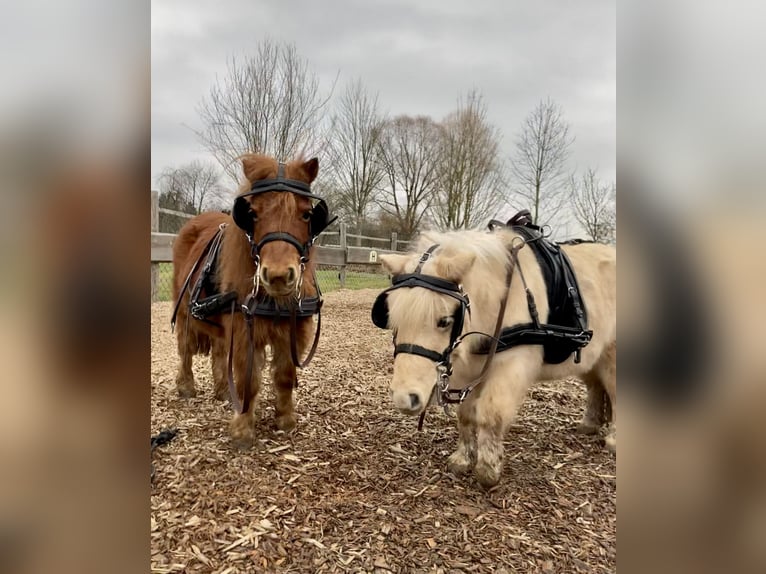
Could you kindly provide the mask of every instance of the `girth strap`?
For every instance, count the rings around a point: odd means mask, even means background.
[[[553,340],[559,340],[565,343],[569,343],[573,346],[584,347],[590,342],[592,335],[591,331],[568,327],[546,324],[536,325],[532,323],[527,323],[503,329],[498,337],[497,352],[501,352],[520,345],[542,345]],[[489,350],[489,340],[485,338],[473,352],[477,354],[487,354]]]

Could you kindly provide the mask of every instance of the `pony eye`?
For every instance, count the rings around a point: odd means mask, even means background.
[[[305,212],[302,215],[302,219],[305,223],[306,222],[310,221],[312,215],[314,214],[310,210]]]
[[[446,316],[448,317],[443,317],[438,320],[437,325],[438,328],[444,328],[448,327],[452,325],[454,321],[454,318],[450,316]]]

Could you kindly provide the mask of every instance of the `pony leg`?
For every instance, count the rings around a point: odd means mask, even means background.
[[[476,423],[477,461],[474,472],[479,483],[486,488],[496,485],[500,480],[504,462],[504,436],[515,418],[518,410],[534,377],[530,376],[529,369],[521,357],[515,360],[511,370],[499,371],[500,375],[489,378],[476,401],[475,419]]]
[[[617,356],[616,347],[616,342],[612,342],[607,348],[598,363],[596,370],[601,384],[609,399],[609,411],[611,415],[611,419],[605,440],[606,449],[616,453],[616,393],[617,375],[616,360]]]
[[[473,416],[474,402],[469,395],[468,399],[457,408],[459,437],[456,450],[448,457],[448,469],[457,476],[463,475],[472,469],[476,463],[477,451],[476,428]]]
[[[191,342],[196,337],[196,333],[187,334],[186,323],[188,317],[183,318],[176,323],[177,343],[179,362],[176,379],[176,387],[179,396],[183,398],[190,398],[196,396],[196,391],[194,378],[192,370],[192,359],[197,350],[197,346]]]
[[[580,423],[577,428],[577,432],[584,434],[595,434],[599,432],[600,428],[605,422],[604,412],[605,404],[605,392],[598,374],[593,371],[582,377],[587,389],[587,401],[586,410]]]
[[[293,364],[289,351],[287,352],[275,352],[272,362],[271,376],[274,387],[275,399],[275,424],[278,429],[288,432],[292,430],[297,424],[297,420],[294,412],[293,389],[297,381],[296,368]]]
[[[228,397],[229,393],[227,377],[227,351],[224,337],[218,337],[213,340],[212,344],[211,355],[212,371],[214,383],[214,396],[216,400],[223,401]]]
[[[246,380],[247,370],[247,356],[249,342],[244,319],[238,318],[235,322],[235,339],[233,363],[233,368],[237,391],[240,399],[244,396],[245,385],[249,385],[251,399],[248,409],[243,413],[235,413],[230,422],[229,429],[234,445],[240,448],[249,448],[255,443],[255,412],[258,395],[261,384],[261,371],[264,360],[264,351],[261,347],[254,349],[252,375],[250,380]]]

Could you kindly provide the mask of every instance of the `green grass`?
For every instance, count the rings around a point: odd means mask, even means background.
[[[374,273],[354,271],[347,271],[346,276],[345,288],[355,290],[369,288],[377,288],[382,289],[390,285],[390,281],[387,275]],[[172,287],[173,268],[171,263],[159,263],[158,296],[158,301],[171,301]],[[317,277],[322,292],[326,293],[340,289],[339,268],[317,270]]]
[[[346,273],[345,288],[353,290],[371,288],[384,288],[390,286],[390,281],[387,275],[374,273],[350,271]],[[339,269],[325,269],[317,271],[317,277],[320,287],[323,292],[328,292],[340,289]]]

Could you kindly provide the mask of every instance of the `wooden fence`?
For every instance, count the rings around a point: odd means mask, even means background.
[[[346,269],[348,265],[379,265],[378,255],[405,250],[411,242],[398,240],[396,232],[391,233],[390,237],[384,238],[372,237],[347,233],[346,223],[340,223],[338,231],[327,232],[321,233],[320,238],[326,239],[337,236],[338,244],[316,245],[317,264],[340,267],[339,276],[341,289],[345,287],[346,277]],[[159,233],[159,212],[185,218],[193,219],[194,215],[159,207],[158,199],[158,192],[152,190],[151,209],[151,284],[152,302],[157,299],[159,276],[159,263],[172,262],[172,246],[177,234]],[[368,241],[381,243],[382,248],[371,248],[349,245],[349,239],[363,239]]]

